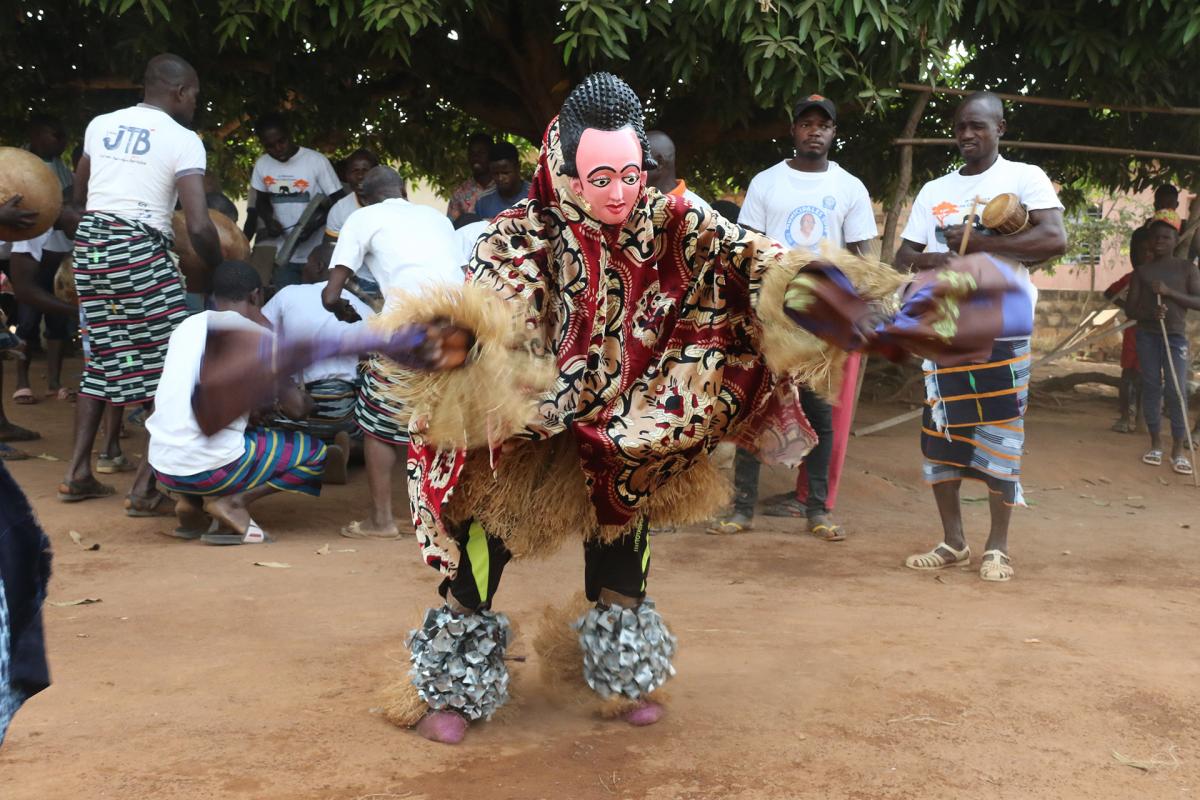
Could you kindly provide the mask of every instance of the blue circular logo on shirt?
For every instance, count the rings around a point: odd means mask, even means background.
[[[827,236],[827,216],[824,210],[812,205],[804,205],[796,208],[789,215],[784,233],[785,242],[790,247],[807,247],[815,251],[820,241]]]
[[[823,207],[829,210],[834,210],[836,207],[836,199],[831,195],[826,195],[823,200]]]

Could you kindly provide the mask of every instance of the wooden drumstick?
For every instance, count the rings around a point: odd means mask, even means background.
[[[977,195],[973,200],[965,228],[963,238],[960,244],[958,255],[962,256],[966,254],[966,249],[968,245],[970,234],[974,224],[974,219],[978,205],[980,201]]]

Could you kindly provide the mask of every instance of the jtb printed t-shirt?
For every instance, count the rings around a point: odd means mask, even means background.
[[[172,232],[171,219],[177,200],[176,179],[191,174],[204,174],[206,165],[205,149],[198,135],[181,125],[162,110],[144,103],[93,118],[86,129],[83,148],[90,161],[87,210],[108,212],[126,219],[146,224],[170,236]]]
[[[756,175],[749,186],[739,218],[739,223],[764,233],[791,248],[806,248],[818,253],[823,239],[840,248],[851,242],[869,241],[877,236],[874,213],[865,184],[831,160],[826,171],[815,173],[796,170],[783,161]]]
[[[284,163],[266,154],[260,156],[253,170],[251,186],[255,191],[268,193],[275,217],[284,230],[284,237],[259,238],[258,243],[278,247],[297,223],[311,199],[317,194],[331,195],[343,189],[341,182],[329,161],[323,154],[301,146],[295,154]],[[323,239],[323,231],[319,229],[306,240],[298,244],[291,257],[291,262],[304,262]]]
[[[1042,169],[1032,164],[1010,161],[998,156],[995,162],[985,171],[976,175],[962,175],[957,170],[925,184],[917,195],[901,239],[924,246],[924,252],[948,252],[944,232],[945,227],[963,223],[977,197],[976,214],[980,216],[986,203],[998,195],[1007,192],[1014,193],[1029,211],[1063,208],[1051,182]],[[1025,290],[1035,307],[1039,292],[1030,280],[1027,267],[1009,259],[1002,259],[1013,265]]]

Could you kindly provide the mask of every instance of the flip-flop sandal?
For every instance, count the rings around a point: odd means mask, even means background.
[[[807,518],[807,505],[796,498],[793,491],[779,495],[773,496],[765,501],[761,512],[764,516],[792,518]]]
[[[53,397],[59,401],[71,403],[75,403],[77,399],[77,390],[66,387],[61,387],[54,392],[48,392],[46,396]]]
[[[30,458],[29,454],[5,444],[0,443],[0,461],[18,461]]]
[[[823,541],[830,542],[840,542],[846,539],[844,529],[839,525],[831,523],[818,523],[809,528],[808,532],[812,535]]]
[[[175,538],[188,541],[199,539],[207,534],[213,534],[219,532],[219,525],[216,520],[212,520],[209,526],[205,528],[191,528],[181,525],[170,531],[162,531],[162,534]]]
[[[1009,556],[1002,551],[993,549],[984,552],[981,560],[980,575],[982,580],[992,582],[1007,582],[1015,575]]]
[[[32,405],[38,403],[37,399],[31,389],[27,388],[22,388],[15,390],[11,398],[13,402],[19,405]]]
[[[1175,473],[1188,476],[1193,475],[1193,469],[1192,465],[1188,459],[1184,457],[1180,457],[1173,460],[1172,468]]]
[[[90,499],[105,498],[113,495],[117,492],[114,487],[101,483],[93,478],[90,482],[83,482],[69,481],[60,484],[57,491],[57,497],[61,502],[72,503]]]
[[[752,529],[752,524],[748,522],[742,523],[732,520],[718,520],[706,529],[706,533],[710,535],[735,535],[747,532]]]
[[[135,465],[131,462],[123,455],[115,457],[111,457],[102,456],[98,457],[95,472],[103,474],[114,474],[132,471],[136,469]]]
[[[386,541],[397,540],[403,537],[402,532],[398,530],[395,534],[378,533],[370,531],[364,530],[360,521],[353,521],[347,525],[340,529],[340,535],[346,538],[364,540],[381,540]]]
[[[251,519],[246,532],[242,534],[232,533],[206,533],[200,536],[202,542],[209,545],[224,546],[247,544],[259,544],[268,543],[273,541],[257,523]]]
[[[130,517],[141,518],[167,516],[175,516],[174,503],[168,496],[156,491],[154,498],[140,497],[128,494],[124,502],[125,514]]]
[[[957,550],[942,542],[930,551],[926,553],[908,556],[904,563],[906,567],[920,571],[938,570],[961,565],[968,565],[970,560],[970,551],[969,546],[965,546],[961,551]],[[945,557],[941,551],[951,554],[952,558]]]
[[[37,440],[41,438],[40,434],[36,432],[10,423],[6,428],[0,429],[0,443],[7,442],[20,442]]]
[[[1143,463],[1153,466],[1161,466],[1163,457],[1163,450],[1153,449],[1144,454],[1141,459]]]

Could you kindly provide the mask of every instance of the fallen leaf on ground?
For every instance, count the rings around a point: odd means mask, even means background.
[[[102,602],[101,598],[82,598],[77,600],[57,602],[50,601],[49,605],[60,607],[66,607],[93,604]]]
[[[1069,550],[1064,550],[1063,552],[1062,550],[1062,555],[1066,556],[1067,555],[1071,555],[1071,551]]]
[[[1126,499],[1131,501],[1144,499],[1144,497],[1140,495],[1134,495],[1130,496],[1126,496],[1128,497]]]
[[[1085,499],[1093,499],[1093,495],[1084,493],[1080,493],[1078,497]]]
[[[357,552],[356,549],[352,548],[345,548],[337,550],[338,553],[350,553]]]
[[[1022,640],[1027,644],[1035,644],[1040,643],[1040,639],[1036,638],[1029,638]]]
[[[1156,478],[1160,484],[1164,486],[1168,486],[1171,484],[1167,480],[1161,477]]]
[[[1110,506],[1110,502],[1098,499],[1093,499],[1093,503],[1098,506],[1105,507]]]
[[[253,562],[253,565],[257,566],[282,569],[291,568],[291,565],[283,562],[264,561],[266,562]]]
[[[90,545],[84,545],[82,535],[75,531],[70,529],[69,535],[73,542],[82,549],[89,551],[96,551],[100,549],[100,546],[97,542]]]
[[[1111,480],[1103,476],[1099,476],[1098,475],[1097,480],[1104,484],[1111,484]]]
[[[1135,509],[1145,509],[1148,507],[1144,504],[1140,503],[1133,503],[1127,502],[1123,504],[1130,508]]]
[[[330,547],[329,543],[324,543],[315,553],[319,555],[325,555],[330,553]]]
[[[36,456],[36,458],[43,460],[54,462],[59,462],[62,460],[60,458],[50,455],[46,453],[41,453]]]
[[[938,574],[934,576],[935,581],[939,582],[940,583],[946,583],[946,580],[945,580],[943,575],[939,574]]]
[[[1063,490],[1065,487],[1061,485],[1060,485],[1049,487],[1045,490],[1050,491],[1056,491]]]
[[[1090,485],[1097,485],[1097,481],[1091,479],[1083,476],[1082,480],[1086,483]]]
[[[85,633],[77,633],[76,636],[78,638],[89,638],[89,634]]]

